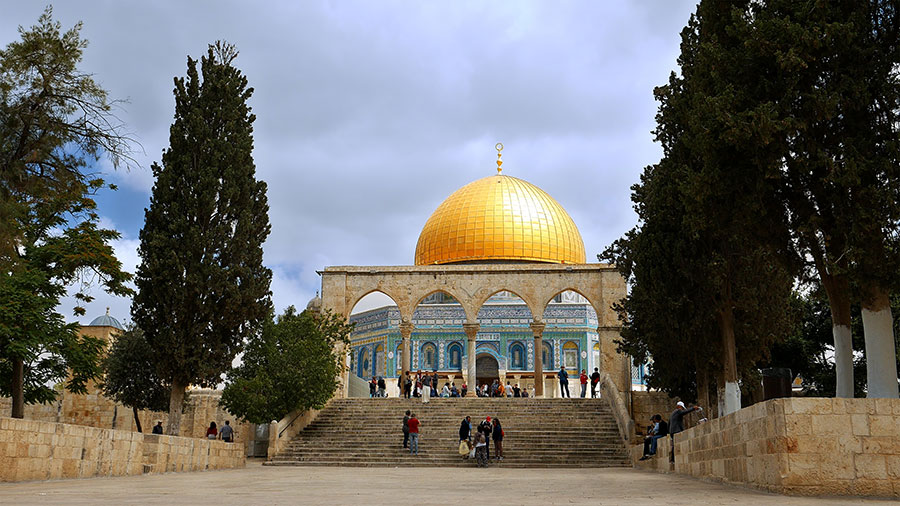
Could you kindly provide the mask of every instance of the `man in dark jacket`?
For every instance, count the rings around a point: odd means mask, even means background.
[[[561,367],[558,376],[559,381],[560,385],[560,389],[561,397],[571,397],[569,391],[568,383],[569,385],[567,370],[566,372],[565,367]]]
[[[410,432],[409,431],[409,427],[408,422],[410,418],[410,410],[407,410],[403,419],[402,431],[404,436],[403,443],[403,448],[408,448],[409,436]]]
[[[670,435],[677,434],[685,429],[683,419],[684,416],[694,411],[703,409],[695,405],[692,408],[686,409],[683,402],[679,401],[676,405],[676,409],[671,414],[668,426]]]
[[[645,438],[644,443],[644,454],[640,460],[646,460],[656,453],[658,439],[659,439],[668,435],[668,424],[663,420],[659,414],[655,414],[650,420],[653,422],[652,429]]]
[[[466,416],[462,421],[459,430],[459,441],[464,441],[462,440],[468,441],[470,436],[471,426],[471,416]]]
[[[597,395],[597,387],[601,378],[598,370],[595,366],[594,371],[590,377],[591,381],[591,397],[596,399]]]

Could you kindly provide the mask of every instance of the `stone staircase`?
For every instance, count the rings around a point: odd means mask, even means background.
[[[264,465],[329,466],[474,466],[474,462],[465,460],[457,454],[460,421],[468,414],[476,425],[487,416],[500,419],[505,432],[503,462],[492,460],[492,464],[504,467],[623,467],[630,466],[627,452],[608,404],[601,399],[437,398],[425,405],[418,399],[334,399],[322,410],[314,421],[296,436],[285,450]],[[402,446],[402,418],[408,408],[422,421],[418,456],[412,456]],[[492,458],[495,450],[491,444]]]

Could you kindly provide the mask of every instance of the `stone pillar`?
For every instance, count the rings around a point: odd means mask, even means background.
[[[480,324],[476,323],[463,323],[463,329],[467,336],[467,350],[468,376],[466,380],[468,391],[472,393],[477,386],[476,365],[476,336],[480,328]]]
[[[630,398],[631,390],[631,365],[627,356],[616,349],[615,340],[619,339],[620,335],[620,327],[608,327],[600,326],[598,330],[599,341],[601,350],[600,365],[599,363],[600,370],[608,373],[619,391],[625,399]]]
[[[401,376],[405,382],[407,372],[409,372],[411,363],[411,346],[410,340],[413,329],[414,331],[414,326],[409,320],[405,320],[400,323],[399,327],[401,335],[401,347],[402,353]]]
[[[544,381],[543,374],[542,353],[543,349],[542,334],[545,328],[545,324],[541,321],[535,320],[530,325],[533,333],[534,343],[534,381],[535,397],[539,398],[544,396]]]

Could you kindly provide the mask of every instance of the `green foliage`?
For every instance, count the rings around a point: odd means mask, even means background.
[[[0,293],[0,369],[11,382],[0,385],[0,391],[13,397],[13,416],[21,416],[23,402],[48,402],[55,397],[45,383],[66,379],[69,368],[73,371],[65,386],[73,392],[83,392],[87,381],[97,376],[101,341],[77,335],[77,326],[67,325],[55,309],[69,284],[80,283],[75,298],[86,303],[92,299],[87,290],[93,283],[116,295],[129,295],[131,291],[125,284],[131,276],[123,271],[109,243],[120,236],[115,231],[100,229],[93,195],[104,186],[103,180],[92,175],[91,165],[101,156],[108,156],[114,164],[130,161],[130,140],[122,134],[104,90],[78,68],[87,41],[80,38],[80,23],[64,34],[48,8],[31,29],[19,28],[21,39],[0,50]],[[84,309],[76,306],[75,313],[83,316]]]
[[[755,101],[757,92],[752,85],[754,68],[748,66],[741,41],[732,39],[730,25],[742,21],[734,2],[702,2],[682,34],[681,75],[672,74],[667,85],[654,90],[660,104],[655,138],[663,145],[664,157],[658,164],[646,168],[639,184],[633,187],[633,200],[640,224],[600,255],[601,259],[613,262],[630,283],[630,294],[618,308],[623,325],[621,348],[639,359],[651,354],[650,385],[689,399],[694,397],[698,377],[717,378],[733,359],[738,377],[753,376],[755,364],[764,357],[770,345],[790,327],[791,314],[786,309],[793,281],[787,263],[777,254],[787,239],[775,225],[781,217],[769,191],[770,183],[747,154],[758,152],[760,146],[750,143],[732,111]],[[735,352],[728,352],[732,332]]]
[[[162,163],[151,166],[156,179],[140,238],[141,263],[136,274],[137,295],[132,306],[133,319],[157,349],[153,362],[160,377],[172,386],[174,404],[187,385],[216,386],[240,349],[244,338],[254,333],[270,313],[270,270],[263,266],[262,245],[270,231],[265,183],[254,178],[252,125],[255,119],[247,103],[253,91],[244,75],[231,63],[238,54],[231,45],[217,43],[201,60],[201,75],[197,69],[197,61],[188,57],[186,78],[175,78],[175,119],[170,130],[170,146],[163,154]],[[174,408],[170,408],[170,423],[177,427]]]
[[[170,389],[157,374],[152,357],[159,352],[152,344],[148,342],[140,329],[132,325],[127,329],[120,333],[112,343],[102,363],[104,374],[103,380],[100,386],[105,396],[129,407],[139,410],[164,411],[168,409]]]
[[[253,423],[265,423],[282,418],[292,411],[321,408],[332,396],[337,385],[337,376],[341,370],[341,358],[336,352],[336,345],[348,343],[351,327],[343,318],[327,311],[319,316],[308,310],[298,314],[292,305],[274,321],[266,322],[261,333],[249,340],[240,366],[229,372],[221,402],[228,411]]]

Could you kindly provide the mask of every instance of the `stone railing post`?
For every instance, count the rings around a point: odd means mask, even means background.
[[[402,382],[405,382],[407,374],[410,370],[411,362],[411,335],[415,325],[406,319],[400,323],[399,328],[402,340],[401,343],[402,356],[401,373]]]
[[[544,397],[543,367],[542,360],[543,358],[542,353],[543,349],[542,334],[545,328],[545,324],[541,321],[535,319],[530,326],[533,333],[534,343],[534,379],[535,397]]]
[[[474,392],[474,389],[477,388],[476,363],[476,337],[481,325],[477,323],[463,323],[463,329],[467,337],[467,356],[468,368],[467,387],[469,392]]]

